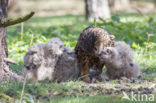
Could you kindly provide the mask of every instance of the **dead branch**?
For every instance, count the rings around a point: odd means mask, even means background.
[[[11,60],[8,58],[4,58],[4,61],[8,63],[18,65],[15,61]]]
[[[130,7],[135,10],[137,11],[135,12],[138,12],[141,16],[146,17],[144,13],[138,8],[134,6]]]
[[[4,20],[3,24],[1,21],[0,23],[0,27],[5,27],[17,24],[25,21],[31,18],[35,13],[36,12],[32,12],[22,17],[17,18],[13,19],[8,19]]]

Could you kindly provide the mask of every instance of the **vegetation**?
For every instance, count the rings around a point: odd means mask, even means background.
[[[21,25],[17,25],[8,27],[7,36],[7,40],[9,51],[9,57],[19,63],[19,65],[10,65],[16,72],[20,72],[23,67],[23,57],[29,47],[33,44],[40,42],[45,43],[53,37],[57,37],[61,38],[66,46],[70,46],[74,49],[76,43],[79,35],[83,29],[89,26],[100,26],[105,28],[111,33],[115,35],[117,41],[122,40],[130,44],[134,51],[134,56],[135,60],[139,63],[144,74],[146,73],[143,80],[153,80],[153,82],[156,82],[156,22],[156,18],[152,15],[148,14],[147,16],[142,16],[135,14],[120,14],[114,14],[111,19],[107,20],[100,19],[100,23],[90,23],[85,21],[84,16],[80,15],[75,16],[71,15],[51,17],[35,17],[28,21],[24,23],[24,28],[22,31]],[[122,101],[121,96],[111,92],[111,93],[106,96],[107,93],[100,93],[101,89],[88,88],[90,87],[79,81],[75,82],[70,82],[58,84],[58,83],[45,82],[37,83],[38,84],[27,83],[25,89],[25,93],[23,98],[25,102],[29,103],[33,103],[39,101],[39,103],[45,102],[58,103],[63,103],[61,102],[70,103],[102,103],[100,102],[120,103],[121,101],[124,103],[130,103],[130,101]],[[0,102],[9,101],[11,102],[14,101],[18,102],[20,98],[22,87],[22,83],[12,82],[14,83],[5,83],[0,86]],[[103,88],[103,84],[108,87],[112,87],[114,84],[118,84],[118,81],[111,81],[108,86],[107,83],[97,83]],[[134,84],[131,88],[135,88],[139,86]],[[148,86],[151,84],[141,85],[144,86]]]

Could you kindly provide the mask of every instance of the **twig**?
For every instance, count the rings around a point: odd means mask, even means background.
[[[96,18],[94,18],[94,25],[96,28]]]
[[[21,41],[23,39],[24,27],[24,22],[22,22],[21,25]]]
[[[23,84],[22,91],[20,99],[20,103],[22,103],[24,92],[25,87],[26,83],[27,75],[25,75],[24,78]]]
[[[148,46],[148,44],[150,40],[150,37],[154,35],[147,33],[146,34],[147,38],[146,42],[145,49],[144,53],[148,51],[149,44]]]
[[[19,64],[14,61],[8,58],[4,58],[4,61],[8,63],[17,65]]]
[[[21,25],[21,34],[25,33],[24,32],[24,22],[22,22]]]
[[[138,13],[144,17],[146,17],[146,15],[138,8],[134,6],[132,6],[133,10],[134,8]]]
[[[32,12],[22,17],[17,18],[13,19],[7,19],[3,21],[5,22],[1,23],[0,21],[0,27],[5,27],[17,24],[25,21],[31,18],[35,13],[36,12]]]
[[[32,46],[34,37],[33,33],[31,36],[30,46]]]

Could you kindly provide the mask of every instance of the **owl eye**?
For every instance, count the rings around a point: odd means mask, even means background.
[[[97,48],[95,47],[94,46],[94,50],[97,51]]]
[[[111,54],[113,52],[109,49],[108,49],[105,51],[109,54]]]
[[[37,66],[38,65],[33,65],[32,67],[34,70]]]
[[[26,69],[29,70],[30,70],[30,67],[29,66],[25,66]]]
[[[133,63],[130,63],[130,66],[133,67]]]
[[[61,45],[60,48],[63,48],[65,46]]]

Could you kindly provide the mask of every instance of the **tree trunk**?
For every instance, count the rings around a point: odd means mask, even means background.
[[[0,27],[0,81],[12,79],[18,78],[18,75],[16,73],[12,72],[13,71],[9,68],[8,64],[5,60],[5,58],[8,58],[8,53],[6,41],[5,36],[6,38],[6,27]],[[0,0],[0,22],[3,23],[5,18],[7,18],[7,14],[8,10],[7,11],[8,7],[8,0]]]
[[[128,8],[130,3],[130,0],[120,0],[121,2],[121,6],[123,6],[123,8]]]
[[[128,8],[129,8],[130,1],[128,0],[114,0],[114,9],[118,11],[119,10],[124,10]]]
[[[114,2],[116,1],[112,0],[108,0],[109,4],[109,7],[113,7],[114,6]]]
[[[155,6],[156,8],[156,0],[154,0]]]
[[[9,0],[8,5],[8,11],[9,11],[16,5],[17,1],[15,0]]]
[[[122,7],[121,2],[120,0],[114,0],[114,9],[116,10],[120,10],[121,8]]]
[[[110,18],[110,12],[108,2],[108,0],[85,0],[86,8],[85,6],[86,14],[86,18],[87,20],[91,20],[92,21],[95,17],[95,19],[104,18],[105,19]]]

